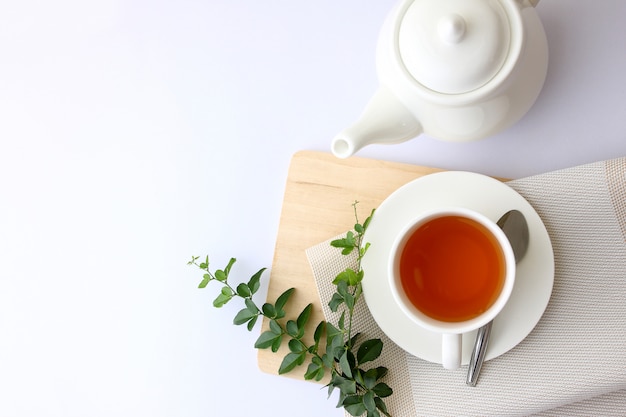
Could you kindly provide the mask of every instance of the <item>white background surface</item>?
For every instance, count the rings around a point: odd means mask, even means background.
[[[216,268],[222,268],[232,255],[238,258],[233,277],[247,280],[257,269],[271,264],[290,155],[300,149],[327,150],[333,136],[357,117],[377,85],[373,52],[379,28],[395,1],[364,2],[355,0],[302,2],[269,0],[89,1],[0,1],[0,416],[10,416],[343,416],[316,385],[260,373],[252,345],[258,334],[230,324],[238,305],[216,310],[210,305],[217,288],[197,290],[200,274],[185,264],[192,255],[210,254]],[[626,24],[626,2],[619,0],[586,1],[544,0],[537,7],[547,32],[550,51],[549,73],[541,96],[526,117],[510,130],[484,141],[461,145],[439,142],[425,136],[401,145],[368,147],[358,155],[514,178],[626,154]]]

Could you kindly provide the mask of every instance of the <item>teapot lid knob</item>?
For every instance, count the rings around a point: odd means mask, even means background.
[[[517,45],[522,35],[520,25],[512,24],[521,18],[516,0],[407,0],[396,22],[397,36],[395,40],[400,63],[415,81],[429,90],[445,94],[461,94],[473,91],[489,83],[504,66],[505,61],[516,59],[513,45]]]
[[[460,42],[465,34],[466,28],[466,23],[462,16],[455,13],[443,16],[438,23],[438,33],[443,42],[450,44],[454,44]]]

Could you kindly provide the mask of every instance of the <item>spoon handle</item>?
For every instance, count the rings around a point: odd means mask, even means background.
[[[476,340],[469,364],[468,372],[466,382],[467,385],[471,386],[475,386],[484,360],[488,344],[492,325],[492,321],[478,329]]]

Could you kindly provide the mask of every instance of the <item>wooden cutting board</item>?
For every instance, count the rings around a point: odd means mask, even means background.
[[[433,168],[354,157],[342,160],[329,153],[309,151],[302,151],[295,154],[292,158],[288,174],[268,290],[268,301],[273,303],[282,292],[292,287],[296,289],[287,307],[296,316],[308,303],[313,303],[313,312],[309,321],[310,328],[307,334],[312,334],[317,323],[324,319],[317,289],[304,251],[310,247],[350,230],[354,224],[353,201],[360,201],[357,206],[359,219],[363,220],[389,195],[399,187],[416,178],[442,170]],[[288,352],[285,342],[282,348],[277,354],[268,349],[258,351],[258,362],[261,370],[276,375],[282,359]],[[305,368],[293,370],[288,376],[302,379]],[[261,331],[268,330],[268,321],[264,320]]]

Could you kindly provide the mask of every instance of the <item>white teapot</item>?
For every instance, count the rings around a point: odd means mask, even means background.
[[[513,125],[528,111],[535,101],[544,83],[548,62],[548,48],[544,29],[534,7],[540,0],[402,0],[392,10],[381,29],[377,49],[377,69],[380,86],[357,122],[337,135],[332,142],[332,151],[337,157],[346,158],[364,146],[375,143],[400,143],[423,133],[442,140],[461,142],[486,138]]]

